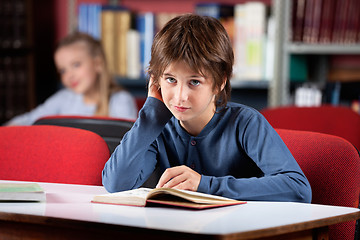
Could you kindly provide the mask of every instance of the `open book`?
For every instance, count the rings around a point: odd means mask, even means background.
[[[247,202],[235,200],[223,197],[206,194],[197,192],[167,188],[157,188],[153,189],[145,188],[139,188],[137,189],[94,196],[92,202],[97,203],[117,204],[121,205],[140,206],[146,206],[150,204],[161,204],[182,207],[200,209],[210,208],[224,206],[242,204]]]
[[[35,183],[0,183],[0,201],[45,201],[46,199],[46,195],[44,191],[39,184]]]

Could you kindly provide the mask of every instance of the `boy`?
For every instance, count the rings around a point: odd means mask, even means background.
[[[147,99],[134,126],[125,136],[106,164],[103,173],[103,184],[108,191],[112,192],[126,190],[141,186],[157,166],[163,171],[157,186],[197,191],[242,200],[288,201],[311,202],[311,189],[308,181],[295,160],[279,136],[260,113],[244,105],[227,102],[230,94],[230,82],[234,57],[229,37],[219,21],[213,18],[188,14],[171,19],[155,37],[152,48],[152,56],[149,68],[150,81]]]

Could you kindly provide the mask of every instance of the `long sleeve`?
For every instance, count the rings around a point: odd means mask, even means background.
[[[131,129],[124,136],[121,142],[115,150],[105,165],[102,174],[104,187],[110,192],[126,190],[138,187],[142,185],[152,173],[156,165],[157,161],[156,157],[157,153],[156,148],[152,146],[157,137],[158,137],[171,117],[172,115],[165,105],[158,100],[149,96],[140,112],[138,118]]]
[[[236,141],[230,141],[234,134],[229,133],[227,142],[222,144],[221,148],[232,149],[241,147],[243,150],[238,153],[237,162],[228,162],[234,167],[239,169],[237,173],[218,175],[203,175],[198,190],[202,192],[238,199],[249,200],[284,201],[311,202],[311,188],[309,183],[302,171],[286,146],[280,137],[276,132],[268,123],[262,115],[250,110],[242,111],[242,114],[247,117],[239,117],[244,119],[237,121],[227,123],[236,125],[231,130],[236,133],[237,137]],[[222,162],[225,166],[227,161],[232,158],[231,152],[237,153],[229,149],[227,156],[223,156],[226,160],[214,161],[216,165]],[[210,164],[207,168],[211,168],[213,163],[209,160]]]

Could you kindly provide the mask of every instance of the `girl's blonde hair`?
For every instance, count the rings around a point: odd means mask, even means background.
[[[96,40],[91,36],[84,33],[76,32],[67,36],[60,41],[56,47],[56,51],[61,48],[72,44],[81,42],[85,44],[91,57],[99,59],[98,64],[99,62],[101,71],[98,77],[100,99],[97,105],[95,116],[109,116],[109,104],[110,96],[115,92],[122,90],[122,88],[116,84],[112,75],[109,71],[107,65],[106,56],[100,41]]]

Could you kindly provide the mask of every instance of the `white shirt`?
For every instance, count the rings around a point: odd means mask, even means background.
[[[94,116],[96,109],[96,104],[88,104],[83,101],[83,96],[65,88],[60,90],[47,99],[44,103],[40,105],[31,111],[15,117],[5,124],[16,125],[31,125],[39,118],[52,115],[66,115],[89,116]],[[131,119],[136,119],[138,112],[136,101],[129,92],[123,90],[112,94],[109,104],[109,117]]]

